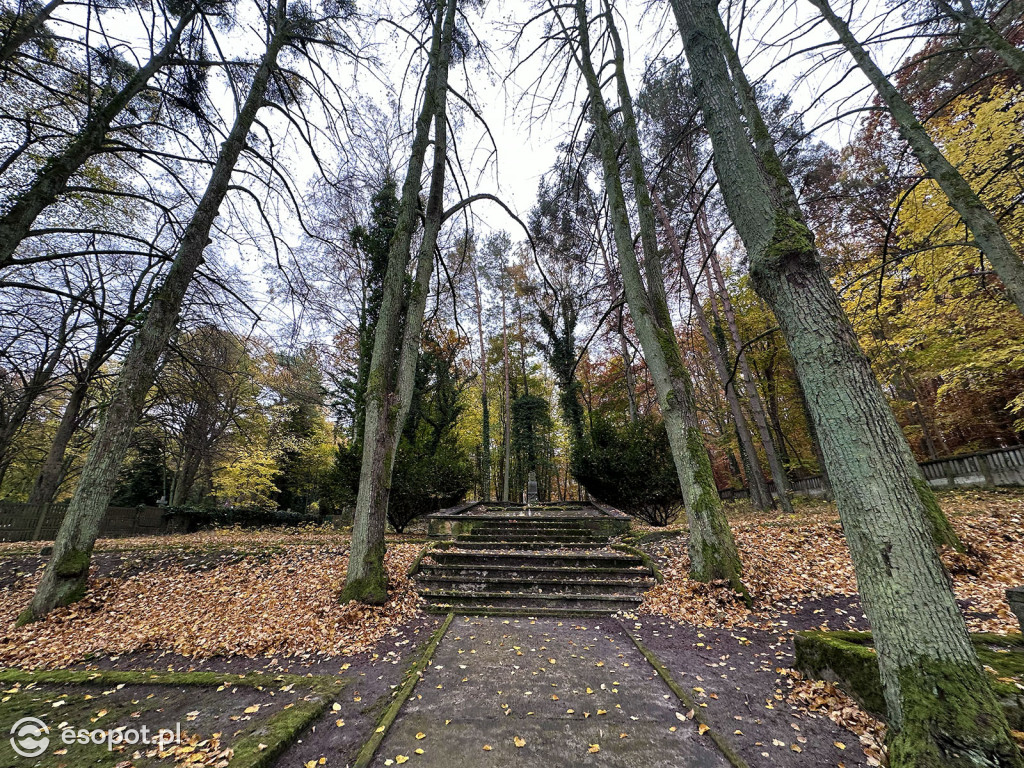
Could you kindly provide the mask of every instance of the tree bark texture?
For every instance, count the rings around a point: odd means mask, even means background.
[[[891,726],[890,755],[893,766],[1020,766],[1021,758],[971,644],[948,578],[933,544],[924,500],[905,459],[911,452],[819,260],[815,245],[761,118],[749,122],[755,146],[744,127],[716,9],[710,0],[672,0],[699,102],[712,140],[716,169],[728,210],[747,249],[755,288],[772,307],[791,350],[827,464],[867,616],[872,625]]]
[[[624,78],[621,46],[616,43],[616,83],[626,136],[627,156],[641,220],[641,241],[647,276],[646,286],[635,252],[618,160],[619,143],[613,131],[597,73],[592,64],[587,12],[584,0],[575,1],[579,47],[577,62],[586,82],[609,203],[612,229],[627,302],[656,390],[678,474],[688,520],[691,575],[699,581],[726,580],[735,591],[748,595],[741,579],[741,564],[713,477],[710,459],[697,420],[692,383],[683,362],[669,314],[653,225],[654,217],[639,152],[631,100]],[[604,16],[613,31],[610,14]]]
[[[23,623],[41,618],[56,607],[76,601],[84,595],[92,552],[135,426],[142,413],[146,397],[154,379],[156,367],[176,326],[182,305],[195,273],[203,261],[203,252],[210,242],[209,234],[231,183],[231,177],[257,113],[264,103],[266,88],[287,33],[284,1],[280,0],[273,20],[274,32],[247,96],[221,149],[206,189],[184,233],[164,283],[156,294],[123,362],[112,396],[101,417],[96,434],[90,446],[78,485],[57,535],[53,553],[30,605],[18,620]]]
[[[392,438],[401,431],[401,416],[408,406],[403,407],[399,389],[401,364],[398,349],[400,342],[404,351],[406,339],[402,339],[406,273],[418,219],[421,178],[430,138],[430,127],[440,108],[442,116],[447,88],[447,67],[454,25],[456,0],[447,0],[436,8],[423,102],[417,121],[395,229],[390,245],[379,316],[376,327],[366,391],[366,411],[362,459],[346,584],[340,596],[341,601],[356,600],[369,604],[383,604],[387,598],[387,576],[384,568],[386,509],[397,440]],[[418,301],[418,279],[409,303]]]

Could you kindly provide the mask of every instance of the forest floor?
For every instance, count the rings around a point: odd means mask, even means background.
[[[176,719],[186,728],[186,741],[174,751],[69,746],[50,750],[42,761],[14,761],[7,739],[0,742],[0,766],[171,765],[348,765],[374,729],[440,621],[422,614],[407,571],[423,547],[417,533],[389,537],[387,565],[392,587],[390,602],[378,609],[336,603],[347,563],[348,537],[330,527],[258,531],[225,530],[170,537],[104,540],[97,547],[89,597],[37,624],[15,630],[13,621],[30,597],[45,562],[36,544],[0,544],[0,729],[24,713],[92,728],[97,724]],[[614,637],[621,654],[631,635],[648,647],[693,699],[697,718],[726,739],[751,768],[872,765],[884,762],[884,728],[832,685],[802,679],[792,668],[792,633],[808,628],[866,628],[839,523],[832,505],[807,501],[792,515],[759,512],[734,504],[729,511],[755,603],[750,611],[722,588],[688,580],[685,527],[633,529],[632,538],[657,560],[666,580],[648,593],[638,613],[605,620],[499,621],[469,631],[455,620],[420,683],[379,750],[377,764],[401,756],[427,764],[424,744],[406,743],[412,715],[433,706],[431,731],[416,726],[424,741],[437,737],[443,721],[473,716],[481,728],[507,720],[508,739],[466,753],[467,764],[537,765],[555,759],[544,751],[540,734],[568,728],[564,712],[546,712],[546,726],[517,721],[528,700],[524,690],[513,705],[500,675],[513,676],[512,659],[486,659],[496,645],[554,657],[569,678],[550,680],[571,691],[600,690],[585,673],[600,662],[623,669],[617,654],[578,651],[583,638],[595,649]],[[1024,583],[1024,492],[964,492],[939,495],[941,503],[972,550],[968,556],[946,555],[962,608],[972,631],[1017,632],[1003,595],[1004,588]],[[645,704],[634,693],[594,712],[635,700],[647,728],[683,729],[683,744],[704,744],[687,709],[667,692]],[[565,741],[588,750],[572,762],[614,765],[617,751],[589,734],[589,716]],[[647,662],[630,659],[633,692],[661,687]],[[487,698],[468,683],[476,678],[496,689]],[[625,726],[601,737],[616,740],[630,732]],[[514,707],[516,717],[502,715],[501,703]],[[670,701],[672,724],[660,722]]]

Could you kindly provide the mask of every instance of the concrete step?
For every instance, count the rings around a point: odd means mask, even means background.
[[[597,547],[605,545],[609,540],[605,537],[586,535],[544,535],[540,536],[527,534],[514,534],[497,535],[487,534],[462,534],[456,538],[456,543],[460,545],[465,542],[471,543],[516,544],[530,544],[535,543],[547,546],[552,543],[564,542],[574,544],[588,544]]]
[[[586,567],[548,567],[536,565],[515,566],[494,564],[487,560],[482,559],[476,566],[469,566],[429,564],[421,564],[420,575],[424,577],[436,578],[464,578],[471,581],[487,578],[497,578],[511,580],[552,580],[564,583],[609,579],[614,580],[647,579],[652,578],[649,570],[641,565],[630,567],[604,567],[600,566]]]
[[[544,552],[516,551],[490,552],[469,551],[462,549],[435,549],[430,550],[430,556],[437,564],[468,567],[512,566],[517,567],[525,566],[587,568],[596,567],[628,568],[640,566],[644,563],[640,557],[623,553],[611,552]]]
[[[422,596],[432,605],[491,607],[524,609],[545,608],[576,610],[595,610],[609,612],[634,609],[642,600],[639,595],[554,594],[514,594],[498,592],[474,592],[436,591]]]
[[[417,588],[425,595],[452,590],[460,590],[468,592],[494,592],[522,594],[542,593],[547,594],[639,594],[651,586],[650,580],[641,577],[629,579],[593,578],[582,580],[570,580],[527,578],[509,578],[501,576],[471,577],[459,577],[427,575],[421,574],[416,577]]]
[[[469,616],[496,616],[519,617],[527,619],[549,617],[559,618],[564,617],[601,617],[606,616],[615,612],[603,609],[571,609],[549,608],[535,608],[523,609],[515,607],[499,607],[464,605],[454,605],[443,603],[428,603],[423,607],[424,613],[444,615],[450,613]]]
[[[460,537],[455,543],[460,549],[467,550],[500,551],[517,551],[568,549],[573,550],[601,550],[606,542],[603,541],[582,541],[574,539],[560,539],[524,541],[492,540],[488,539],[476,540],[465,540]]]
[[[460,534],[457,538],[461,540],[479,538],[499,540],[547,540],[551,539],[566,540],[607,541],[609,537],[596,532],[584,531],[579,532],[571,531],[544,531],[522,530],[492,530],[474,529],[473,531]]]

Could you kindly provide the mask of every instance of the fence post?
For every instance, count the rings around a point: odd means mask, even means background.
[[[38,517],[30,541],[37,541],[41,539],[41,534],[45,519],[49,510],[50,506],[49,504],[40,504]]]
[[[947,484],[949,488],[956,488],[956,479],[955,481],[956,474],[953,460],[943,460],[943,467],[947,480]]]
[[[979,468],[984,478],[984,487],[989,488],[994,488],[995,486],[994,478],[988,458],[988,454],[979,454],[975,457]]]

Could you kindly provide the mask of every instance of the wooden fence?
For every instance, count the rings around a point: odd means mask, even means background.
[[[991,450],[931,460],[919,463],[923,476],[932,488],[941,489],[975,487],[992,488],[1002,486],[1024,486],[1024,445],[1008,448]],[[825,495],[826,490],[823,478],[819,475],[792,482],[794,494],[818,497]],[[723,499],[730,500],[749,497],[748,489],[725,489],[719,492]],[[773,492],[775,484],[769,484]]]
[[[29,541],[48,541],[53,540],[67,509],[67,503],[35,504],[0,502],[0,541],[10,542]],[[115,537],[157,535],[173,531],[173,523],[162,508],[141,506],[137,507],[109,507],[101,523],[100,536],[105,537]]]

